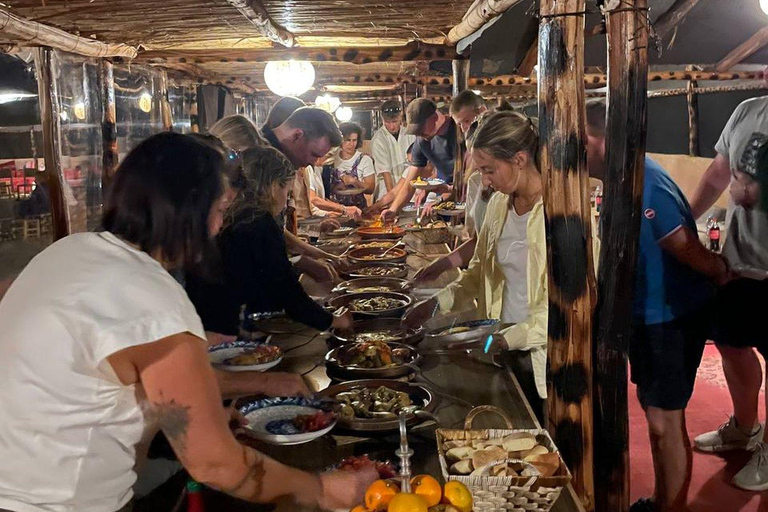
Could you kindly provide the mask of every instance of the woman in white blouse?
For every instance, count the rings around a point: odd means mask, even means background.
[[[183,465],[195,480],[245,500],[264,502],[290,494],[300,502],[328,509],[347,508],[359,502],[368,483],[377,476],[370,473],[314,475],[285,466],[237,442],[228,426],[229,414],[221,405],[221,394],[207,356],[204,327],[183,289],[168,270],[202,271],[212,249],[211,238],[220,230],[231,195],[225,179],[225,160],[219,152],[188,136],[165,132],[145,140],[126,157],[116,174],[103,217],[104,232],[77,233],[56,242],[33,259],[0,302],[0,414],[0,509],[16,512],[42,511],[113,512],[130,508],[139,444],[162,428]]]

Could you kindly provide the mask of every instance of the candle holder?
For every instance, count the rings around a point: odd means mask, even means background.
[[[400,448],[395,453],[396,456],[400,458],[400,468],[401,492],[407,493],[411,493],[410,479],[411,481],[411,473],[410,458],[413,456],[414,452],[408,445],[406,421],[406,411],[400,411],[399,416]]]

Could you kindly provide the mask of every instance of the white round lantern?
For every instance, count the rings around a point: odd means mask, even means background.
[[[341,102],[339,98],[326,94],[321,96],[317,96],[315,102],[315,106],[324,110],[330,113],[335,112],[339,107]]]
[[[346,122],[351,120],[353,113],[352,109],[349,107],[340,106],[336,111],[335,114],[338,121],[342,122]]]
[[[315,77],[315,70],[311,62],[305,61],[300,61],[290,60],[288,61],[271,61],[266,64],[264,71],[264,78],[267,86],[274,93],[280,96],[298,96],[304,93],[311,88],[314,83]]]
[[[759,3],[760,6],[763,12],[768,15],[768,0],[760,0]]]

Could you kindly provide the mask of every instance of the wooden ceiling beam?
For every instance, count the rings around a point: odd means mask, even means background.
[[[190,50],[178,51],[166,50],[146,51],[139,55],[138,60],[159,63],[168,62],[200,64],[218,62],[248,62],[261,63],[271,60],[285,60],[292,59],[319,62],[344,62],[352,64],[361,64],[408,61],[424,61],[451,60],[457,57],[455,49],[449,47],[412,41],[406,45],[385,47],[299,47],[289,48],[231,49]]]
[[[445,39],[445,45],[455,46],[460,40],[473,34],[482,28],[486,23],[500,15],[520,1],[521,0],[476,0],[469,8],[465,14],[461,22],[451,29]]]
[[[16,16],[6,9],[0,6],[0,34],[4,40],[9,40],[20,45],[29,46],[44,46],[84,56],[101,58],[110,57],[117,57],[134,58],[138,52],[136,48],[124,44],[106,43],[91,39],[77,36],[56,28]]]
[[[538,47],[539,43],[538,32],[522,61],[517,69],[517,75],[525,77],[529,77],[531,74],[538,61]]]
[[[733,50],[720,61],[716,66],[716,70],[719,72],[727,71],[744,60],[748,57],[768,44],[768,26],[762,28],[746,41]]]
[[[664,38],[672,32],[684,19],[689,12],[697,5],[700,0],[676,0],[672,6],[666,11],[660,15],[654,24],[654,28],[659,37]]]
[[[273,22],[266,9],[259,0],[227,0],[233,7],[237,8],[242,15],[253,25],[256,27],[259,33],[271,41],[282,45],[288,48],[295,46],[296,42],[294,34],[284,28],[277,25]]]

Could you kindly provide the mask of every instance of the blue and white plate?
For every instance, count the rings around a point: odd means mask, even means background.
[[[335,419],[328,427],[317,431],[302,433],[298,431],[292,423],[293,418],[299,415],[314,414],[320,411],[329,411],[329,404],[301,397],[289,397],[287,398],[266,398],[252,402],[240,408],[240,412],[249,422],[247,427],[251,430],[253,436],[262,441],[273,444],[282,445],[295,445],[309,442],[322,436],[331,431],[336,423]]]
[[[265,363],[254,365],[228,365],[224,362],[231,358],[247,352],[251,351],[264,344],[270,338],[266,338],[262,341],[243,341],[241,340],[214,345],[208,349],[209,360],[213,366],[220,369],[233,372],[250,371],[257,371],[262,372],[274,367],[282,361],[283,357],[282,355],[276,359]]]

